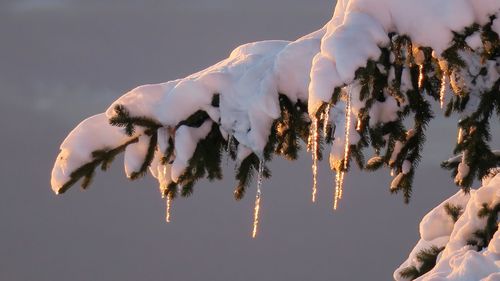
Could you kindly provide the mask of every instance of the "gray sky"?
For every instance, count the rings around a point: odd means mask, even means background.
[[[330,0],[203,0],[161,1],[5,0],[0,3],[0,85],[0,125],[2,129],[0,175],[3,191],[0,197],[0,280],[167,280],[171,281],[216,280],[227,281],[266,280],[390,280],[393,271],[406,257],[417,239],[419,219],[432,207],[456,191],[447,172],[439,168],[439,162],[450,155],[456,134],[453,121],[440,118],[431,125],[425,159],[417,172],[413,199],[410,205],[404,205],[401,196],[389,194],[390,177],[385,172],[368,174],[354,171],[347,176],[345,197],[337,214],[331,211],[332,176],[324,161],[319,174],[319,201],[315,206],[309,203],[311,185],[310,156],[304,153],[299,161],[292,163],[276,159],[272,164],[273,178],[264,182],[261,231],[257,240],[250,239],[254,189],[241,203],[232,199],[234,180],[232,167],[227,167],[224,181],[214,183],[200,182],[191,198],[174,201],[172,224],[164,223],[164,203],[159,196],[156,183],[150,178],[130,183],[123,176],[121,158],[117,160],[108,174],[99,173],[89,191],[81,192],[77,187],[62,196],[54,196],[49,185],[50,171],[60,143],[71,129],[83,118],[102,111],[123,92],[138,85],[165,81],[184,76],[219,61],[238,45],[248,42],[269,39],[293,39],[321,27],[331,15],[333,4]]]

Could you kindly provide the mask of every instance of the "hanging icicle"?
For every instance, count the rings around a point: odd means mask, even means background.
[[[345,172],[348,167],[348,162],[350,150],[350,138],[351,116],[351,85],[347,86],[347,91],[345,97],[346,101],[345,102],[346,106],[345,111],[345,126],[344,130],[345,134],[344,139],[344,148],[343,167],[339,167],[336,173],[336,181],[335,188],[333,209],[336,210],[338,207],[338,203],[341,198],[342,200]],[[359,126],[359,119],[358,124]]]
[[[168,195],[166,197],[166,214],[165,218],[167,223],[170,223],[171,221],[171,204],[172,202],[171,197],[172,196]]]
[[[334,200],[332,201],[334,202],[333,206],[333,210],[337,210],[339,201],[342,199],[343,195],[343,187],[344,183],[345,173],[344,171],[337,171],[336,175],[335,186]]]
[[[419,73],[418,86],[420,90],[423,86],[424,78],[424,67],[422,63],[420,66],[419,64]]]
[[[339,197],[340,192],[341,178],[341,172],[337,171],[336,173],[335,184],[335,188],[333,202],[333,210],[337,210]]]
[[[318,122],[317,118],[313,118],[310,131],[309,138],[309,146],[312,152],[312,162],[313,160],[312,167],[313,180],[312,195],[312,200],[313,204],[316,200],[317,188],[317,174],[318,166],[317,168],[318,160]]]
[[[340,173],[340,183],[339,196],[339,200],[343,198],[343,191],[345,175],[345,172],[344,171]]]
[[[323,135],[326,139],[327,135],[327,131],[330,117],[330,113],[331,107],[330,103],[328,103],[325,109],[325,111],[323,117]]]
[[[259,223],[260,207],[261,198],[262,194],[261,189],[263,179],[264,165],[264,161],[261,159],[259,163],[258,177],[257,186],[257,192],[255,201],[253,225],[252,238],[256,238],[256,237],[258,230]]]
[[[350,146],[350,139],[351,115],[351,101],[350,86],[349,86],[346,98],[346,107],[345,128],[345,133],[344,160],[344,170],[347,170],[348,166],[348,162]]]

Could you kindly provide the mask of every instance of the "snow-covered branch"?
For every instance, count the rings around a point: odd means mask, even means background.
[[[391,184],[391,192],[403,192],[406,203],[410,199],[412,183],[425,141],[425,131],[434,114],[431,108],[431,101],[439,102],[447,115],[460,114],[459,135],[454,153],[462,155],[459,163],[451,162],[445,167],[452,170],[457,184],[467,191],[475,178],[484,178],[493,167],[500,166],[500,158],[490,148],[489,122],[494,114],[500,115],[500,0],[339,0],[332,18],[324,27],[295,41],[265,41],[246,44],[235,49],[228,58],[206,69],[184,78],[168,82],[137,87],[115,101],[106,112],[87,119],[74,129],[63,143],[52,173],[52,189],[61,194],[83,177],[84,188],[89,184],[95,169],[100,165],[105,168],[118,153],[125,151],[125,170],[129,179],[136,179],[149,171],[159,181],[162,194],[168,196],[169,203],[181,188],[181,195],[189,196],[196,181],[203,178],[217,179],[222,177],[221,162],[223,154],[228,154],[237,164],[235,198],[240,199],[254,173],[259,172],[259,178],[271,176],[264,162],[276,155],[295,160],[303,140],[313,155],[313,202],[315,198],[317,162],[322,159],[322,150],[330,144],[329,163],[336,174],[337,186],[334,199],[334,209],[342,195],[344,175],[349,169],[352,158],[362,169],[373,170],[387,166],[394,178]],[[372,149],[369,162],[365,162],[364,152],[369,145]]]

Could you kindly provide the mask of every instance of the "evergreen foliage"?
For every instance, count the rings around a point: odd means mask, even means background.
[[[446,203],[444,206],[446,212],[452,219],[454,223],[458,221],[459,217],[461,216],[463,212],[463,208],[461,206],[457,205],[453,205],[449,203]]]
[[[498,229],[498,223],[500,208],[500,202],[493,206],[489,206],[488,204],[484,203],[481,210],[477,213],[478,217],[486,220],[484,228],[476,230],[473,234],[473,236],[467,243],[472,246],[476,247],[477,251],[480,251],[488,246],[495,233]]]
[[[89,162],[72,172],[70,176],[71,179],[58,190],[58,194],[64,193],[81,179],[83,178],[81,185],[82,189],[87,189],[91,183],[96,169],[100,166],[102,171],[106,171],[109,167],[111,163],[117,155],[123,152],[129,144],[135,143],[139,140],[137,137],[115,148],[109,149],[97,150],[92,153],[93,160]]]
[[[435,246],[430,247],[430,248],[422,250],[416,254],[416,259],[420,265],[419,267],[413,266],[408,267],[400,271],[400,276],[409,280],[414,280],[428,272],[436,265],[437,258],[440,253],[445,249],[443,248],[439,248]]]

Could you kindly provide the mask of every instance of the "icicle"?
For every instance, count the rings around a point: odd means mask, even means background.
[[[260,206],[261,196],[262,194],[261,189],[263,178],[264,167],[264,163],[262,159],[261,159],[259,163],[258,177],[257,186],[257,191],[254,210],[254,216],[253,225],[252,238],[255,238],[257,234],[259,222]]]
[[[449,83],[449,76],[445,74],[444,73],[442,80],[441,79],[440,97],[440,106],[442,110],[444,107],[445,100],[448,87]]]
[[[343,168],[339,167],[336,173],[336,183],[333,208],[335,210],[337,209],[339,200],[343,198],[343,189],[344,183],[345,171],[348,167],[348,163],[350,148],[350,138],[351,116],[351,94],[350,92],[351,86],[348,86],[347,91],[346,97],[345,120],[344,154],[343,162]]]
[[[323,124],[323,135],[326,139],[327,135],[327,130],[328,124],[330,117],[331,104],[330,106],[329,102],[326,108],[324,113]]]
[[[424,79],[424,67],[422,63],[420,66],[419,64],[419,74],[418,85],[419,89],[421,89],[423,85]]]
[[[346,107],[345,128],[345,137],[344,158],[344,170],[347,170],[348,165],[348,161],[350,145],[349,141],[351,120],[351,98],[350,91],[347,93],[346,102]],[[350,86],[349,89],[350,90]]]
[[[338,171],[337,170],[336,174],[334,199],[333,202],[333,210],[337,210],[338,206],[339,200],[342,199],[343,192],[344,172]]]
[[[171,196],[167,195],[166,202],[166,222],[169,223],[171,222]]]
[[[339,196],[339,200],[343,198],[343,190],[344,184],[345,172],[341,172],[340,177],[340,181]]]
[[[318,166],[317,168],[318,159],[317,155],[318,151],[318,121],[315,117],[312,121],[310,134],[309,135],[309,146],[312,152],[312,161],[313,159],[312,167],[313,179],[312,196],[312,200],[313,204],[316,200],[317,188],[317,174]]]
[[[333,201],[333,210],[337,210],[339,197],[339,190],[341,178],[341,177],[340,173],[342,173],[338,171],[336,172],[335,185],[335,189]]]

